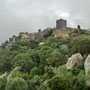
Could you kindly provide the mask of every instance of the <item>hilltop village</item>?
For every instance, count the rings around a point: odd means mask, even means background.
[[[56,37],[60,36],[58,37],[62,36],[60,37],[68,37],[69,35],[69,33],[73,33],[73,31],[76,35],[80,33],[86,33],[84,32],[89,33],[90,33],[88,30],[82,29],[81,30],[80,25],[76,26],[78,27],[76,28],[67,27],[67,20],[62,19],[56,20],[56,28],[50,28],[50,27],[42,31],[41,30],[40,28],[37,33],[35,31],[34,33],[22,32],[19,33],[19,36],[12,35],[14,36],[11,38],[9,38],[9,42],[13,42],[21,40],[32,39],[37,37],[38,36],[42,36],[46,33],[48,32],[46,31],[52,30],[52,35],[54,35]]]

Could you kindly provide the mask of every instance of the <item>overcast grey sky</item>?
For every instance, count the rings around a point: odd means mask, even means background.
[[[36,32],[39,28],[43,29],[49,27],[54,27],[56,19],[63,18],[68,20],[68,26],[75,27],[79,24],[80,24],[82,28],[90,28],[90,0],[0,0],[0,43],[1,43],[6,40],[8,40],[8,38],[15,34],[16,35],[18,35],[19,32]]]

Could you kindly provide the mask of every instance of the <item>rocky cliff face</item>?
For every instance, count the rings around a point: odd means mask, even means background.
[[[90,86],[90,55],[88,55],[87,59],[85,61],[85,65],[84,65],[86,77],[86,85],[89,86]]]

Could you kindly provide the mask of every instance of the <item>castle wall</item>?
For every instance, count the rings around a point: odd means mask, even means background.
[[[56,28],[54,28],[53,33],[54,36],[57,37],[59,36],[64,37],[68,37],[69,35],[69,33],[74,32],[77,36],[77,32],[76,34],[75,31],[77,28],[75,28],[67,27],[67,20],[59,19],[60,20],[56,20]],[[52,29],[50,27],[42,31],[39,29],[37,33],[32,33],[22,32],[18,34],[20,35],[16,37],[15,35],[11,38],[9,38],[9,42],[12,43],[16,41],[18,41],[28,39],[34,39],[38,36],[42,36],[41,37],[45,35],[48,31],[48,30]],[[81,29],[81,31],[86,33],[89,34],[90,34],[90,31],[83,29]]]
[[[68,37],[69,35],[69,33],[74,32],[74,31],[76,28],[67,27],[67,20],[59,19],[60,20],[56,20],[56,28],[53,33],[54,37],[55,36]]]
[[[20,35],[19,36],[21,40],[26,39],[30,38],[29,37],[29,35],[26,31],[25,33],[23,32],[18,34]]]
[[[54,36],[57,37],[68,37],[69,35],[69,31],[65,30],[57,29],[55,29],[53,33]]]

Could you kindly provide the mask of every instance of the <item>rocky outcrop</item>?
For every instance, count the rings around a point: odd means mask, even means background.
[[[13,72],[19,71],[18,70],[22,67],[19,66],[15,68],[14,68],[8,76],[7,79],[8,82],[12,77]]]
[[[85,61],[84,68],[85,68],[86,80],[86,85],[89,86],[90,86],[90,56],[89,54]]]
[[[67,69],[72,69],[73,67],[78,65],[83,62],[83,58],[81,54],[79,53],[72,55],[69,59],[68,57],[68,61],[66,65]]]
[[[44,42],[40,42],[39,45],[40,46],[44,45],[45,43]]]
[[[3,73],[5,74],[0,75],[0,79],[6,76],[7,74],[7,72]]]

